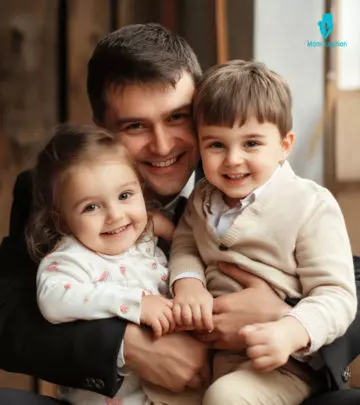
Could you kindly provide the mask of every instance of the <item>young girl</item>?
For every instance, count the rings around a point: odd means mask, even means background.
[[[171,301],[165,297],[168,293],[168,274],[166,257],[156,244],[152,231],[158,236],[170,238],[172,223],[156,214],[149,222],[139,177],[132,161],[126,150],[116,138],[104,130],[91,126],[61,126],[39,155],[34,176],[34,212],[27,231],[28,248],[36,260],[41,259],[37,276],[37,295],[39,308],[44,317],[52,323],[70,322],[81,319],[92,320],[117,316],[137,324],[145,324],[153,329],[155,337],[174,330]],[[129,371],[114,400],[88,391],[66,388],[60,389],[60,396],[71,403],[80,405],[115,404],[129,405],[136,404],[150,404],[137,376]]]

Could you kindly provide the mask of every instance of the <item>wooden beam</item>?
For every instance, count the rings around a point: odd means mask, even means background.
[[[216,22],[217,56],[217,63],[225,63],[228,59],[228,31],[227,14],[226,7],[227,9],[227,4],[226,0],[215,0],[215,14]]]
[[[98,41],[110,31],[110,5],[108,1],[90,0],[72,0],[68,2],[67,30],[67,59],[68,63],[67,68],[67,77],[68,81],[67,86],[67,105],[68,121],[76,123],[90,123],[92,120],[92,114],[86,90],[87,64]]]

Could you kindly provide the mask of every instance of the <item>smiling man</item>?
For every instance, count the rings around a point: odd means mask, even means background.
[[[9,237],[4,239],[0,252],[1,271],[0,276],[0,327],[0,366],[10,371],[32,374],[58,384],[91,390],[110,396],[114,395],[121,385],[123,373],[132,368],[144,379],[174,391],[180,391],[186,386],[200,386],[206,374],[207,345],[185,333],[170,334],[154,340],[151,331],[116,318],[96,321],[81,321],[58,325],[52,325],[43,320],[37,307],[34,291],[36,267],[27,254],[23,237],[25,224],[29,215],[29,202],[31,198],[31,171],[20,175],[15,186]],[[88,92],[95,122],[118,134],[136,162],[146,185],[146,199],[176,220],[182,209],[180,195],[188,197],[199,174],[195,169],[198,159],[198,152],[191,116],[191,108],[193,93],[202,74],[196,55],[184,39],[156,24],[141,24],[125,27],[106,36],[97,45],[88,66]],[[216,348],[237,349],[241,344],[238,332],[245,324],[279,319],[289,308],[266,283],[232,266],[224,266],[222,270],[248,288],[240,292],[217,298],[214,302],[214,332],[202,338]],[[22,405],[59,404],[55,400],[17,392],[0,391],[0,403]],[[338,352],[351,352],[348,357],[342,356],[330,372],[340,376],[342,364],[347,365],[356,350],[346,350],[352,342],[345,340]]]

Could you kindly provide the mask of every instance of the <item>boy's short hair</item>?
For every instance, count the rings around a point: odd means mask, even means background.
[[[197,125],[216,125],[232,127],[237,121],[241,127],[250,116],[255,116],[260,123],[267,122],[275,124],[278,128],[282,137],[286,135],[292,128],[292,116],[291,112],[292,104],[291,92],[287,83],[281,76],[270,70],[263,63],[250,61],[234,60],[223,64],[215,66],[206,71],[196,90],[194,100],[194,117]]]
[[[188,72],[192,77],[196,85],[200,79],[202,72],[199,62],[194,52],[186,40],[176,34],[169,31],[159,24],[149,23],[145,24],[137,24],[126,26],[105,36],[97,45],[88,64],[87,90],[94,116],[98,122],[102,122],[105,109],[105,92],[113,85],[120,89],[128,84],[153,85],[170,85],[175,86],[184,71]]]

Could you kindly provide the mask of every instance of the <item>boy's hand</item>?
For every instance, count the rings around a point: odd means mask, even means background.
[[[151,295],[146,295],[142,298],[141,309],[141,318],[140,316],[141,323],[150,326],[153,330],[154,333],[157,338],[167,333],[172,332],[175,328],[175,323],[172,311],[173,305],[172,301],[163,297],[159,296]]]
[[[184,327],[192,327],[193,329],[200,330],[213,331],[213,325],[212,313],[213,305],[213,298],[203,285],[203,284],[200,280],[193,278],[184,278],[176,281],[174,285],[174,291],[175,295],[174,300],[173,314],[177,325]]]
[[[280,367],[285,364],[292,353],[298,350],[305,348],[308,344],[310,340],[308,333],[299,321],[294,318],[289,316],[277,321],[260,324],[249,325],[242,328],[239,333],[244,340],[247,347],[247,354],[251,360],[254,368],[260,371],[267,372]]]

